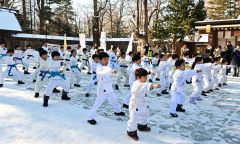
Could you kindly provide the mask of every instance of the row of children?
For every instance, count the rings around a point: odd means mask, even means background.
[[[62,98],[64,100],[71,100],[68,96],[69,89],[73,86],[80,87],[81,72],[84,67],[88,67],[88,74],[91,74],[90,82],[87,88],[86,97],[88,97],[93,86],[97,84],[97,96],[95,102],[88,115],[88,123],[94,125],[97,123],[96,118],[96,111],[102,104],[106,100],[110,103],[116,116],[124,116],[125,114],[121,109],[121,104],[118,103],[116,94],[114,92],[112,85],[112,74],[114,77],[117,73],[117,81],[115,84],[115,89],[118,90],[122,77],[125,77],[124,87],[131,87],[131,92],[123,99],[123,108],[129,109],[129,114],[130,118],[128,122],[127,134],[135,140],[138,140],[137,129],[141,131],[148,131],[152,130],[147,126],[147,121],[149,114],[149,107],[147,101],[147,93],[153,88],[157,88],[156,96],[159,96],[169,94],[168,89],[171,93],[171,104],[170,115],[173,117],[177,117],[177,111],[181,112],[185,112],[182,106],[185,100],[184,86],[187,81],[191,81],[193,87],[193,91],[189,102],[193,104],[202,100],[201,96],[207,96],[207,93],[213,92],[213,90],[218,90],[222,85],[226,85],[227,78],[226,75],[227,63],[219,58],[215,58],[213,62],[210,58],[203,59],[202,57],[198,56],[191,60],[187,57],[180,59],[175,53],[170,56],[165,54],[154,54],[152,60],[143,53],[133,54],[131,51],[127,56],[125,52],[121,53],[120,57],[117,56],[117,48],[113,46],[112,51],[104,52],[100,49],[91,49],[91,58],[90,58],[86,49],[82,49],[75,50],[68,47],[66,53],[62,46],[59,51],[50,52],[45,45],[39,52],[38,66],[34,73],[36,76],[35,93],[35,97],[39,97],[40,89],[43,88],[44,83],[48,82],[47,87],[44,93],[43,106],[47,108],[49,99],[53,92],[57,92],[56,87],[63,87]],[[2,52],[2,56],[7,58],[7,72],[18,77],[21,84],[21,78],[20,73],[17,69],[17,60],[14,56],[14,51],[9,49],[7,52],[7,56]],[[66,78],[65,71],[71,71],[70,84]],[[152,84],[153,81],[159,84]],[[78,65],[81,60],[81,64],[79,67]]]

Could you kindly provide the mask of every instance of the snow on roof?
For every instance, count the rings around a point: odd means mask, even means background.
[[[22,29],[16,17],[15,16],[14,12],[15,14],[15,12],[11,10],[0,8],[0,30],[7,31],[17,32],[21,32],[22,30]]]
[[[45,39],[50,40],[64,40],[64,36],[60,36],[46,35],[32,34],[22,33],[18,33],[20,34],[16,34],[12,36],[16,38],[31,39],[43,39],[47,40]],[[126,42],[130,41],[130,38],[107,38],[107,40],[105,41],[112,42],[116,41],[121,42]],[[79,37],[67,37],[67,40],[70,41],[79,41]],[[93,38],[86,38],[86,41],[93,41]]]

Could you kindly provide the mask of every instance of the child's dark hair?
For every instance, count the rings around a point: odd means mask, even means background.
[[[92,59],[98,58],[100,57],[96,54],[93,54],[92,57]]]
[[[43,50],[39,52],[40,57],[41,57],[46,54],[48,54],[48,52],[44,50]]]
[[[201,57],[196,57],[194,63],[192,65],[191,69],[194,69],[197,62],[199,62],[203,60],[203,58]]]
[[[204,63],[212,63],[212,58],[208,57],[207,56],[204,60]]]
[[[60,56],[60,53],[57,51],[53,51],[51,55],[52,58],[56,56]]]
[[[87,49],[85,48],[83,48],[83,51],[87,51]]]
[[[155,57],[159,55],[158,53],[154,53],[153,57]]]
[[[116,50],[117,48],[118,47],[114,46],[112,47],[112,51]]]
[[[71,47],[71,46],[67,46],[67,50],[73,49]]]
[[[109,55],[105,52],[100,52],[98,56],[101,61],[103,58],[109,58]]]
[[[160,59],[164,57],[166,55],[164,54],[160,54],[159,57]]]
[[[213,61],[216,62],[220,60],[222,58],[220,57],[215,57]]]
[[[126,55],[126,52],[122,51],[121,51],[120,55],[121,57]]]
[[[15,49],[21,46],[19,45],[15,45]]]
[[[73,53],[77,51],[75,50],[71,50],[71,54],[70,57],[72,57]]]
[[[138,68],[140,69],[136,69],[135,72],[135,77],[137,78],[141,78],[143,76],[147,76],[148,75],[148,71],[143,68]]]
[[[60,46],[60,49],[64,48],[64,46]]]
[[[26,46],[27,48],[32,46],[30,44]]]
[[[7,53],[14,53],[14,49],[9,49],[8,48]]]
[[[141,60],[141,56],[138,54],[134,54],[132,58],[132,61],[135,62],[139,60]]]
[[[97,54],[102,53],[100,52],[104,52],[104,50],[102,49],[97,49]]]
[[[133,53],[131,50],[128,54],[128,55],[132,55]]]
[[[179,56],[176,54],[172,54],[172,59],[179,59]]]
[[[177,60],[175,63],[175,67],[177,68],[181,66],[181,65],[185,63],[185,60],[181,59]]]

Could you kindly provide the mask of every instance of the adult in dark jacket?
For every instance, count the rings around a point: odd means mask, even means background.
[[[227,48],[225,52],[224,58],[227,62],[228,60],[229,65],[231,63],[232,57],[234,51],[234,47],[232,45],[230,41],[228,41],[227,44]],[[227,69],[227,74],[231,72],[229,71],[232,69]]]
[[[234,74],[233,75],[234,77],[238,77],[239,76],[240,62],[240,48],[239,45],[233,53],[232,56],[231,65],[233,66],[234,70]]]

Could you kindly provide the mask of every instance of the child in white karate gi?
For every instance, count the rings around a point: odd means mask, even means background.
[[[62,96],[62,100],[70,100],[70,97],[68,97],[68,94],[70,86],[68,81],[66,81],[66,79],[60,72],[61,65],[61,61],[59,60],[60,56],[59,52],[57,51],[53,51],[51,55],[52,57],[52,59],[50,63],[50,68],[49,72],[50,74],[50,79],[48,83],[47,87],[44,94],[43,103],[43,107],[47,107],[48,105],[49,97],[51,96],[54,89],[54,88],[58,87],[58,86],[63,88]]]
[[[48,52],[44,50],[43,50],[41,51],[40,52],[39,68],[39,73],[36,80],[35,89],[35,93],[34,97],[37,98],[39,97],[39,94],[41,89],[46,82],[48,82],[48,78],[50,75],[49,68],[50,60],[48,58]]]
[[[96,85],[97,85],[97,76],[96,71],[99,60],[97,53],[96,55],[95,53],[92,57],[92,61],[93,59],[91,67],[92,68],[91,73],[92,73],[89,84],[88,83],[87,91],[85,96],[88,97],[90,96],[90,92],[91,92],[93,86]]]
[[[128,67],[128,63],[126,59],[126,54],[125,52],[121,52],[120,55],[120,57],[118,61],[119,67],[117,79],[117,84],[115,84],[115,89],[117,89],[118,91],[119,87],[118,85],[121,83],[121,78],[124,77],[125,77],[124,87],[128,87],[129,85],[129,80]]]
[[[90,75],[91,74],[90,70],[91,72],[91,67],[88,53],[86,48],[84,48],[83,51],[81,58],[81,65],[80,70],[81,70],[85,67],[89,68],[88,69],[87,75],[88,73]]]
[[[71,51],[72,50],[71,46],[68,46],[64,56],[65,56],[65,62],[66,66],[64,66],[64,70],[69,71],[70,71],[69,67],[70,65]]]
[[[160,86],[159,84],[155,84],[147,83],[147,79],[148,71],[142,68],[140,68],[135,70],[135,75],[137,79],[133,84],[131,89],[131,93],[132,95],[129,104],[129,114],[130,118],[127,123],[127,132],[128,136],[137,141],[139,140],[139,139],[137,132],[137,128],[139,131],[143,131],[147,132],[151,130],[151,128],[147,126],[149,114],[149,104],[147,100],[148,99],[147,94],[152,88],[160,88]]]
[[[71,52],[70,65],[71,72],[70,79],[70,88],[72,85],[76,87],[80,87],[80,86],[79,82],[80,84],[81,71],[78,65],[77,51],[76,50],[72,50]]]
[[[203,73],[204,90],[203,92],[204,94],[207,93],[213,92],[212,87],[213,89],[213,82],[211,72],[213,66],[212,61],[213,60],[209,57],[208,57],[204,59],[204,63],[205,67]]]
[[[159,59],[160,57],[160,62],[158,68],[160,83],[161,87],[156,94],[157,96],[161,96],[161,94],[169,94],[169,92],[167,92],[167,88],[166,87],[168,78],[167,80],[167,76],[168,74],[167,71],[167,67],[169,67],[169,63],[167,63],[167,58],[165,54],[160,54]]]
[[[34,55],[36,54],[36,50],[32,49],[31,45],[27,45],[26,50],[24,54],[24,57],[27,62],[28,63],[32,63],[30,62],[34,63],[33,69],[36,69],[37,64],[38,60],[37,62],[38,58]]]
[[[135,72],[136,69],[141,68],[141,56],[138,54],[134,54],[136,55],[133,55],[132,59],[133,63],[131,67],[129,69],[129,82],[130,88],[136,79]],[[123,108],[129,109],[128,108],[129,102],[131,97],[131,93],[130,93],[124,98],[123,103]]]
[[[88,123],[92,124],[90,125],[94,125],[97,123],[95,119],[96,117],[96,112],[98,108],[102,105],[105,100],[106,100],[109,102],[113,109],[116,116],[123,116],[126,114],[123,112],[121,112],[121,107],[117,100],[117,98],[113,90],[112,85],[112,81],[111,76],[114,72],[115,73],[117,72],[115,71],[109,67],[108,68],[109,56],[107,53],[103,52],[102,51],[99,55],[99,59],[100,61],[98,64],[96,72],[97,74],[97,79],[98,83],[97,88],[97,96],[94,104],[89,113],[88,118]]]
[[[3,72],[1,77],[0,80],[0,85],[3,86],[4,78],[7,77],[12,76],[17,78],[18,82],[18,84],[26,84],[23,81],[23,74],[18,70],[16,66],[17,66],[17,60],[14,56],[14,50],[10,49],[8,49],[7,51],[7,55],[8,56],[4,57],[4,61],[5,61],[7,65],[7,69]]]
[[[221,64],[220,60],[221,62],[221,57],[216,57],[215,56],[214,61],[213,67],[211,72],[212,76],[213,84],[213,90],[219,90],[218,86],[219,84],[219,74],[218,76],[221,67],[220,62]]]
[[[182,108],[183,104],[185,100],[185,93],[184,89],[186,81],[186,79],[195,75],[199,72],[201,72],[202,71],[189,70],[185,70],[185,61],[182,59],[176,61],[175,65],[177,69],[174,74],[173,77],[173,83],[171,87],[171,102],[170,115],[173,117],[178,117],[176,111],[181,112],[185,112],[185,109]]]
[[[15,47],[14,56],[16,59],[16,63],[18,64],[22,64],[24,69],[24,74],[31,74],[28,72],[29,66],[29,65],[24,58],[24,54],[22,50],[21,49],[20,45],[16,45]]]
[[[203,74],[204,73],[200,72],[198,73],[192,77],[192,81],[193,91],[191,96],[190,97],[189,103],[194,104],[196,104],[196,101],[202,101],[202,98],[200,97],[202,93],[203,89]],[[200,71],[204,71],[204,69],[203,58],[201,57],[197,57],[196,56],[195,61],[192,66],[192,69]]]
[[[157,68],[158,70],[159,59],[159,55],[160,54],[156,53],[153,55],[151,69],[151,74],[149,76],[149,82],[153,82],[152,78],[153,79],[156,75],[158,78],[159,73],[158,75],[158,71]]]
[[[117,47],[112,47],[111,51],[108,52],[109,56],[109,62],[108,66],[112,69],[116,70],[117,71],[119,67],[118,62],[118,58],[116,54],[117,54]]]
[[[221,66],[219,73],[219,87],[224,86],[222,85],[227,85],[227,77],[226,72],[227,74],[227,69],[229,68],[228,61],[227,61],[223,59],[221,63],[222,63]]]

